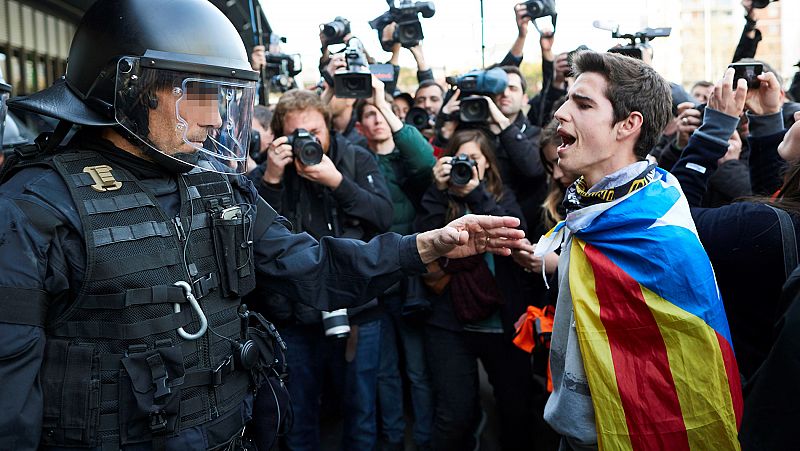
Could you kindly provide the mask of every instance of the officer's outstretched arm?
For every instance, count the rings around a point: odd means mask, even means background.
[[[278,221],[274,221],[263,233],[256,237],[254,251],[256,267],[265,284],[272,290],[320,310],[327,311],[360,305],[380,294],[397,281],[404,277],[425,272],[427,264],[441,257],[458,258],[485,252],[510,255],[511,249],[521,246],[524,232],[513,228],[520,224],[517,218],[467,215],[452,222],[443,228],[415,235],[406,236],[390,233],[380,235],[367,242],[355,240],[326,237],[318,242],[306,234],[293,234]]]

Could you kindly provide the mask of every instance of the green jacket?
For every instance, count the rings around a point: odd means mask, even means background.
[[[424,193],[433,181],[432,170],[436,160],[433,154],[433,148],[418,130],[412,126],[405,124],[402,129],[393,134],[395,149],[391,154],[377,155],[380,169],[388,185],[394,209],[391,231],[402,234],[411,234],[414,230],[413,225],[416,215],[417,207]]]

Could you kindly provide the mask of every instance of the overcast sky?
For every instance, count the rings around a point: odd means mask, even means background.
[[[287,38],[288,42],[282,46],[286,53],[301,53],[305,69],[299,78],[305,82],[314,82],[318,76],[316,68],[319,56],[319,24],[330,21],[339,14],[351,20],[352,32],[361,39],[370,54],[378,60],[387,60],[390,55],[381,50],[377,40],[377,33],[366,23],[388,9],[385,0],[260,0],[274,32]],[[477,0],[435,0],[436,13],[431,19],[421,19],[425,35],[424,46],[426,58],[431,66],[451,72],[481,67],[481,2]],[[633,31],[641,26],[640,12],[648,0],[557,0],[559,15],[555,51],[568,51],[584,43],[597,50],[605,50],[615,43],[609,32],[592,28],[593,20],[614,20],[622,25],[622,29]],[[518,0],[484,0],[483,5],[487,65],[500,60],[510,47],[517,34],[513,9]],[[529,61],[539,61],[538,34],[531,25],[525,53]],[[413,57],[404,49],[400,65],[414,67]],[[646,25],[654,27],[672,25],[654,20]]]

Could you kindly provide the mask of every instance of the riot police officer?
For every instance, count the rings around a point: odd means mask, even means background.
[[[61,119],[59,127],[34,145],[17,149],[0,185],[0,391],[0,444],[11,449],[234,449],[250,416],[254,391],[272,371],[279,342],[273,327],[240,300],[258,284],[324,311],[364,303],[402,277],[425,271],[425,264],[442,257],[456,258],[485,251],[508,254],[522,236],[513,218],[464,217],[439,230],[413,236],[381,235],[367,243],[327,238],[318,242],[305,234],[293,234],[239,172],[245,166],[257,74],[251,70],[239,34],[221,12],[205,0],[98,0],[83,17],[72,43],[66,77],[42,92],[11,102],[12,106]],[[64,147],[57,146],[73,123],[83,127]]]

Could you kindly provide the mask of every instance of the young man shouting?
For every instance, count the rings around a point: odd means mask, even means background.
[[[610,53],[583,52],[574,57],[573,72],[578,76],[563,106],[555,113],[563,143],[558,149],[560,168],[582,176],[568,189],[564,202],[569,215],[537,244],[535,255],[542,256],[562,246],[559,268],[559,291],[551,348],[551,366],[554,389],[545,409],[545,418],[564,438],[561,449],[665,450],[714,449],[738,449],[737,430],[741,414],[741,390],[726,319],[710,263],[698,239],[685,197],[673,176],[643,160],[670,119],[671,97],[669,84],[651,68],[637,60]]]

